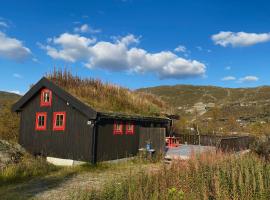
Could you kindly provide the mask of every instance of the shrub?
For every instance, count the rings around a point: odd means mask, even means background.
[[[259,138],[258,138],[252,146],[252,150],[260,156],[261,156],[267,160],[270,161],[270,136],[263,136]]]

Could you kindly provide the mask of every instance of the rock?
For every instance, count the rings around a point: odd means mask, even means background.
[[[25,152],[25,151],[20,145],[15,143],[13,144],[9,142],[4,140],[0,140],[0,170],[4,168],[8,165],[10,164],[17,163],[21,160],[21,158]]]

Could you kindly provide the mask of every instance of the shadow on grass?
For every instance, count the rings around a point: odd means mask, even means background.
[[[0,199],[2,200],[15,199],[21,200],[33,198],[37,195],[57,187],[72,178],[73,176],[77,174],[77,172],[75,171],[69,171],[59,174],[47,175],[49,176],[35,178],[27,181],[16,183],[11,183],[4,185],[0,187]]]

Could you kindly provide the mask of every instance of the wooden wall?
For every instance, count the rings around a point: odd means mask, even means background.
[[[146,148],[146,145],[149,141],[151,144],[151,148],[156,150],[156,152],[163,153],[165,149],[165,142],[166,128],[148,127],[140,127],[139,147],[140,148]]]
[[[30,152],[33,154],[41,154],[47,156],[58,157],[68,159],[91,161],[92,157],[92,145],[93,127],[87,124],[88,119],[78,111],[71,106],[73,105],[67,105],[67,102],[59,98],[53,93],[52,103],[52,107],[40,107],[40,92],[35,96],[25,105],[21,114],[20,130],[19,143]],[[52,131],[53,121],[53,113],[58,111],[66,111],[66,127],[65,131]],[[36,112],[47,112],[47,131],[35,131],[35,122]]]
[[[98,162],[100,161],[113,160],[127,157],[136,155],[138,152],[139,140],[140,128],[139,130],[140,124],[135,122],[134,123],[134,133],[133,135],[129,135],[125,134],[125,128],[126,121],[122,119],[123,127],[123,134],[121,135],[115,135],[113,134],[113,130],[114,120],[112,119],[103,119],[99,122],[98,127],[96,133],[97,134],[96,147],[96,157]]]

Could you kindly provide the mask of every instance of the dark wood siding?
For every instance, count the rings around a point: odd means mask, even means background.
[[[133,135],[129,135],[125,134],[126,127],[125,125],[127,121],[123,120],[121,121],[123,124],[123,134],[121,135],[115,135],[113,134],[113,130],[114,120],[112,119],[102,119],[98,124],[97,133],[96,131],[97,137],[97,143],[96,147],[97,157],[97,161],[102,161],[118,159],[136,155],[138,153],[139,139],[139,130],[140,124],[133,121],[134,125],[134,133]]]
[[[150,142],[152,150],[153,149],[155,149],[155,151],[160,153],[164,152],[165,148],[165,142],[166,128],[148,127],[141,127],[140,129],[139,148],[146,148],[146,144]]]
[[[53,95],[51,107],[40,107],[40,92],[33,96],[27,103],[23,108],[21,114],[21,122],[19,142],[20,144],[33,154],[42,154],[46,156],[58,157],[68,159],[80,160],[87,161],[91,161],[92,157],[92,147],[93,127],[87,124],[88,119],[78,111],[70,105],[67,105],[67,102],[55,95],[52,90]],[[60,111],[66,111],[66,126],[65,131],[53,131],[53,112],[57,112]],[[36,112],[47,112],[47,131],[35,131],[35,122]]]

